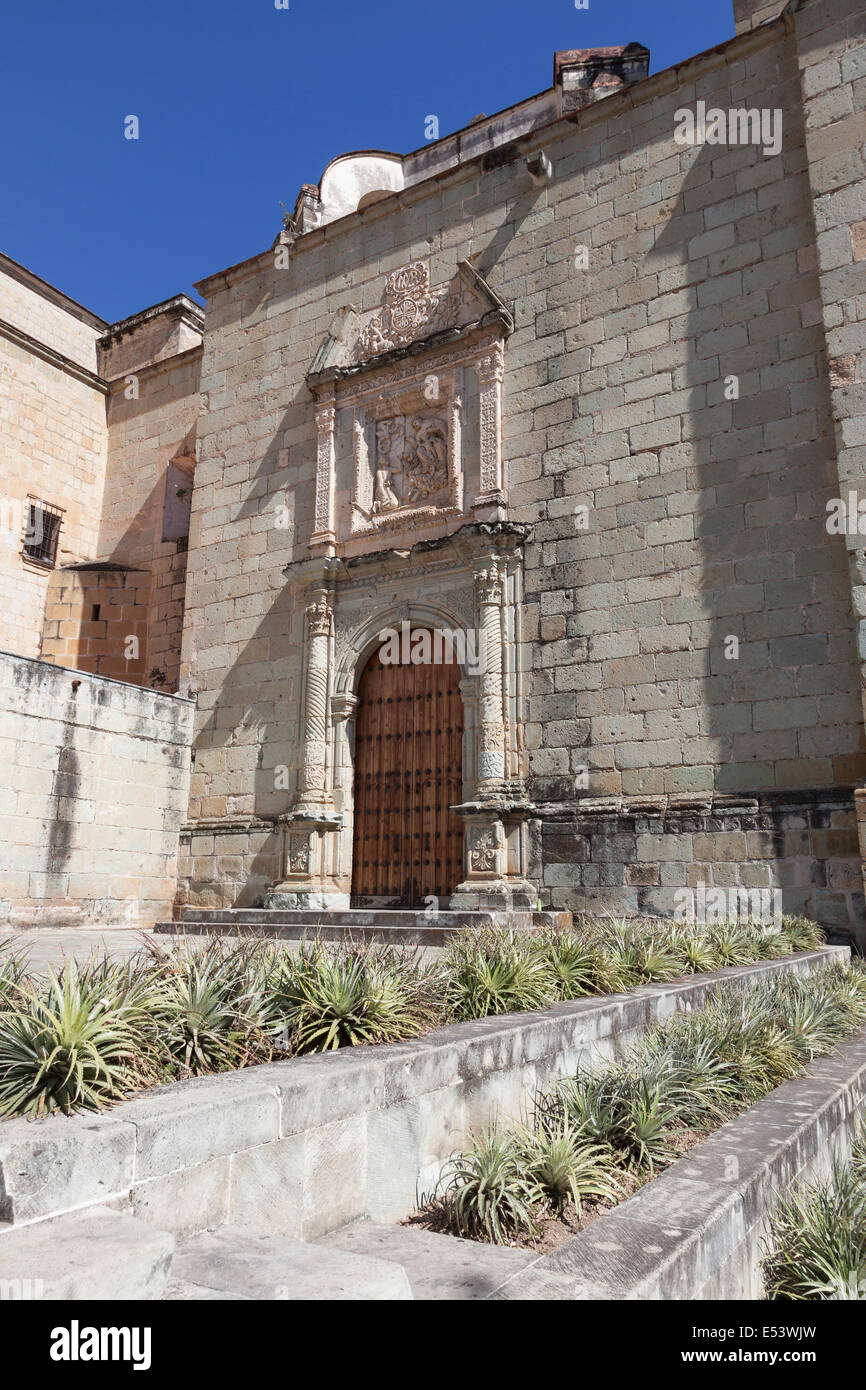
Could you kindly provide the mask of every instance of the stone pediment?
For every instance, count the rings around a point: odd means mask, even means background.
[[[306,379],[312,387],[326,380],[348,375],[410,353],[457,340],[477,329],[497,325],[503,337],[513,331],[513,319],[506,305],[468,261],[460,261],[452,281],[431,287],[427,262],[417,260],[392,272],[387,278],[379,306],[363,313],[349,305],[339,312],[330,331],[321,344]]]

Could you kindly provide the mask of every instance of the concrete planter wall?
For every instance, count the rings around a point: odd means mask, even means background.
[[[857,1114],[866,1100],[866,1032],[863,1028],[852,1042],[841,1046],[833,1056],[816,1061],[804,1076],[783,1084],[741,1116],[729,1122],[655,1180],[552,1254],[542,1257],[492,1295],[505,1300],[718,1300],[757,1299],[763,1295],[760,1264],[772,1209],[794,1180],[828,1176],[834,1156],[848,1153]]]
[[[809,973],[828,962],[847,959],[847,947],[828,947],[795,956],[638,989],[630,993],[565,1003],[544,1012],[485,1019],[446,1027],[419,1040],[396,1045],[351,1049],[168,1086],[129,1101],[100,1116],[57,1117],[34,1123],[18,1119],[0,1124],[0,1221],[17,1224],[40,1221],[73,1210],[104,1204],[140,1217],[180,1235],[227,1222],[252,1231],[313,1238],[362,1215],[393,1222],[415,1209],[417,1192],[430,1191],[446,1158],[461,1143],[467,1131],[489,1124],[498,1113],[517,1114],[538,1086],[562,1077],[591,1056],[614,1055],[629,1039],[677,1011],[695,1008],[716,992],[788,972]]]

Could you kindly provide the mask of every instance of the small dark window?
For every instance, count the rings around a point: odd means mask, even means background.
[[[23,550],[27,557],[41,564],[51,567],[55,565],[60,528],[63,515],[62,509],[40,500],[29,499],[27,505]]]
[[[91,621],[95,622],[99,621],[100,615],[100,604],[93,604],[92,607]]]

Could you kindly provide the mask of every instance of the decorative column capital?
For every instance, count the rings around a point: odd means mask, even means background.
[[[504,378],[504,352],[501,344],[493,344],[486,353],[475,361],[474,365],[479,384],[483,387],[502,382]]]
[[[487,558],[482,566],[475,573],[475,581],[476,595],[479,606],[502,603],[503,588],[498,556],[494,554]]]
[[[308,633],[310,637],[326,637],[330,636],[332,624],[332,610],[326,596],[322,595],[319,599],[307,606],[305,612]]]

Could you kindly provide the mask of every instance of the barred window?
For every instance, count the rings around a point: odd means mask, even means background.
[[[26,509],[23,551],[28,558],[48,567],[53,567],[56,560],[58,542],[63,513],[63,509],[38,499],[28,498]]]

